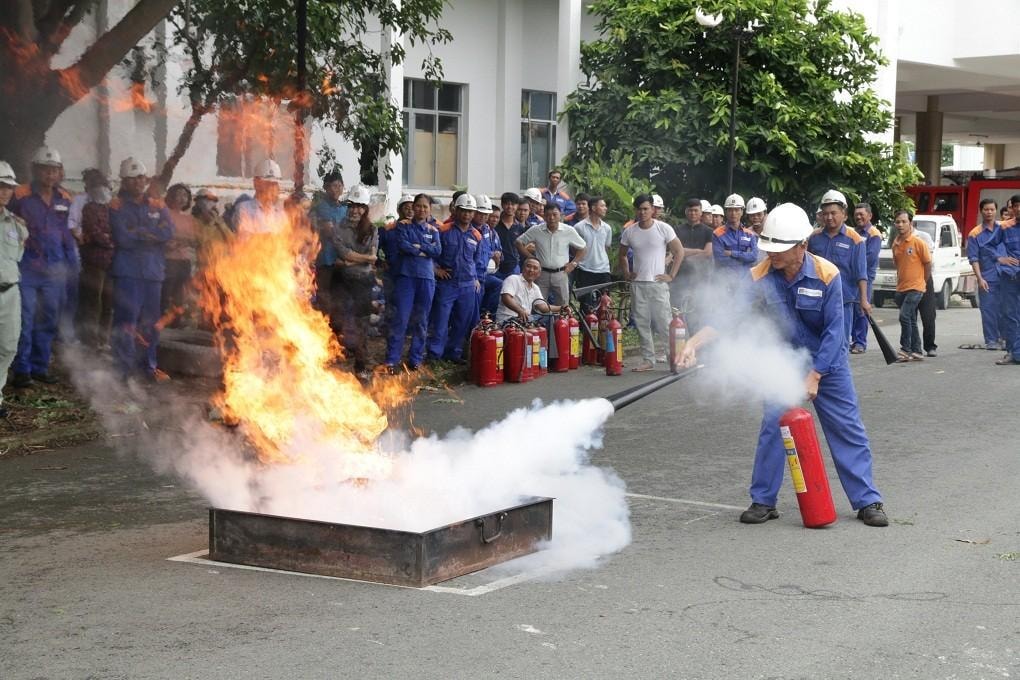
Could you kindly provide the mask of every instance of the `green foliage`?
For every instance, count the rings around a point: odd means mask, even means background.
[[[593,145],[594,153],[586,158],[573,154],[561,165],[564,180],[576,193],[582,191],[592,195],[600,195],[606,200],[607,206],[606,220],[617,229],[633,217],[633,198],[639,194],[653,192],[652,182],[635,176],[634,171],[636,164],[633,154],[620,149],[606,150],[599,141]]]
[[[736,159],[734,190],[746,196],[760,195],[771,204],[789,200],[811,207],[828,188],[840,188],[851,200],[868,199],[883,212],[910,204],[902,186],[918,181],[920,173],[890,146],[874,141],[870,135],[888,130],[893,120],[883,103],[870,89],[883,58],[861,15],[832,10],[830,0],[594,0],[590,8],[600,19],[601,39],[582,45],[581,67],[588,81],[569,97],[565,113],[571,130],[572,152],[567,164],[573,168],[592,159],[608,160],[612,152],[624,149],[639,160],[631,170],[637,175],[652,176],[659,193],[674,204],[692,196],[722,203],[727,173],[732,77],[736,38],[732,28],[756,19],[764,25],[743,40],[736,122]],[[694,20],[695,7],[724,16],[722,25],[704,30]]]

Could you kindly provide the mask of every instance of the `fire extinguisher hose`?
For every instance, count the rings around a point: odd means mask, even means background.
[[[615,412],[641,399],[698,371],[704,365],[698,365],[674,374],[670,374],[604,397],[613,405]]]

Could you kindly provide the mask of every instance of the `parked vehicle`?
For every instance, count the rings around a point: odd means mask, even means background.
[[[946,309],[954,293],[970,301],[973,308],[978,306],[976,277],[970,263],[963,253],[962,243],[963,239],[953,217],[946,215],[921,214],[913,218],[914,228],[927,234],[935,245],[932,252],[932,276],[938,309]],[[897,275],[891,248],[897,234],[896,229],[891,229],[880,252],[879,267],[873,290],[873,303],[880,307],[896,293]]]
[[[907,187],[906,192],[914,200],[917,214],[934,215],[951,215],[960,229],[964,252],[966,247],[966,234],[976,225],[981,223],[979,204],[982,199],[989,198],[995,199],[999,208],[1005,206],[1012,195],[1020,193],[1020,178],[1005,178],[1001,179],[972,179],[961,185],[918,185]]]

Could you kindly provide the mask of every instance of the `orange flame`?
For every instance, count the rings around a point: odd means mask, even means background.
[[[224,389],[216,404],[228,418],[238,420],[262,463],[295,463],[322,452],[340,456],[341,468],[348,479],[385,477],[392,460],[378,451],[375,443],[388,426],[386,411],[410,398],[406,379],[375,377],[370,391],[364,388],[354,375],[337,368],[344,355],[327,319],[310,304],[314,278],[310,266],[318,246],[313,233],[295,226],[282,215],[271,224],[260,225],[262,232],[215,248],[203,282],[200,303],[217,323],[217,337],[224,363]]]

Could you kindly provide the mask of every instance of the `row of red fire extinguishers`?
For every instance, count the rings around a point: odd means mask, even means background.
[[[564,372],[584,366],[604,366],[607,376],[622,376],[623,366],[622,326],[611,309],[611,298],[604,293],[596,309],[580,319],[565,305],[551,325],[552,340],[557,350],[557,357],[549,357],[550,333],[542,322],[523,323],[516,319],[507,320],[500,326],[485,316],[472,332],[470,342],[470,372],[472,383],[484,387],[500,384],[528,382],[552,372]],[[673,373],[679,372],[679,358],[687,339],[687,327],[679,310],[674,310],[669,330],[669,364]]]

